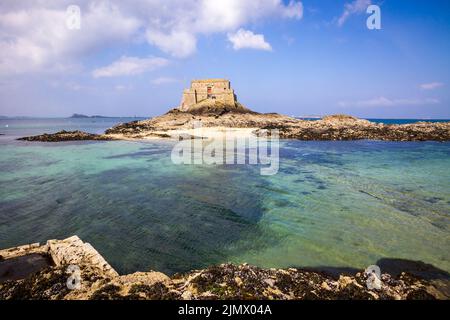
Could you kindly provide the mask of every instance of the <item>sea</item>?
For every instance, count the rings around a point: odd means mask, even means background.
[[[262,267],[299,267],[332,270],[364,269],[370,265],[385,265],[388,261],[421,262],[450,273],[450,142],[308,141],[280,140],[280,167],[277,175],[260,176],[260,167],[253,165],[179,165],[171,162],[171,152],[175,142],[167,140],[135,141],[86,141],[51,143],[16,141],[20,137],[64,130],[78,130],[100,133],[118,123],[132,121],[137,118],[88,118],[84,119],[0,119],[0,248],[4,248],[76,235],[93,245],[119,273],[154,270],[172,274],[226,262],[253,264]],[[411,123],[419,120],[375,119],[384,123]]]

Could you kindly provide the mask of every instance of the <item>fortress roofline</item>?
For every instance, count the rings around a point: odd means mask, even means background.
[[[229,80],[228,79],[218,78],[213,78],[209,79],[202,79],[192,80],[191,83],[203,83],[220,82],[229,82]]]

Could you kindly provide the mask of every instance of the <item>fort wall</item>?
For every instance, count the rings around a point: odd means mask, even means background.
[[[208,99],[219,101],[230,105],[234,105],[236,101],[236,97],[233,90],[230,85],[230,81],[225,79],[205,79],[203,80],[193,80],[189,89],[185,89],[183,92],[183,95],[179,109],[183,111],[188,111],[190,107],[198,103]]]

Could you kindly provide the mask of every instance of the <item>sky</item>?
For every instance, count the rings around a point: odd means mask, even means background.
[[[130,0],[126,1],[50,0],[1,0],[0,5],[0,115],[13,116],[64,117],[74,113],[114,116],[155,116],[179,105],[183,89],[188,87],[192,79],[215,78],[229,79],[239,101],[247,107],[260,112],[275,112],[297,116],[321,115],[343,113],[368,118],[450,118],[450,1],[446,0],[335,0],[331,1],[315,0]],[[365,12],[370,5],[378,5],[381,15],[381,29],[368,29],[366,21],[372,14]],[[79,7],[79,21],[77,11],[71,10],[70,4]]]

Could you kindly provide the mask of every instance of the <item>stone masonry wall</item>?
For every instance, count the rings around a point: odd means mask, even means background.
[[[189,89],[184,90],[182,99],[180,107],[180,110],[185,111],[189,110],[189,107],[207,99],[217,100],[230,105],[234,104],[236,101],[235,97],[234,90],[230,88],[230,81],[225,79],[207,79],[203,80],[193,80]]]

